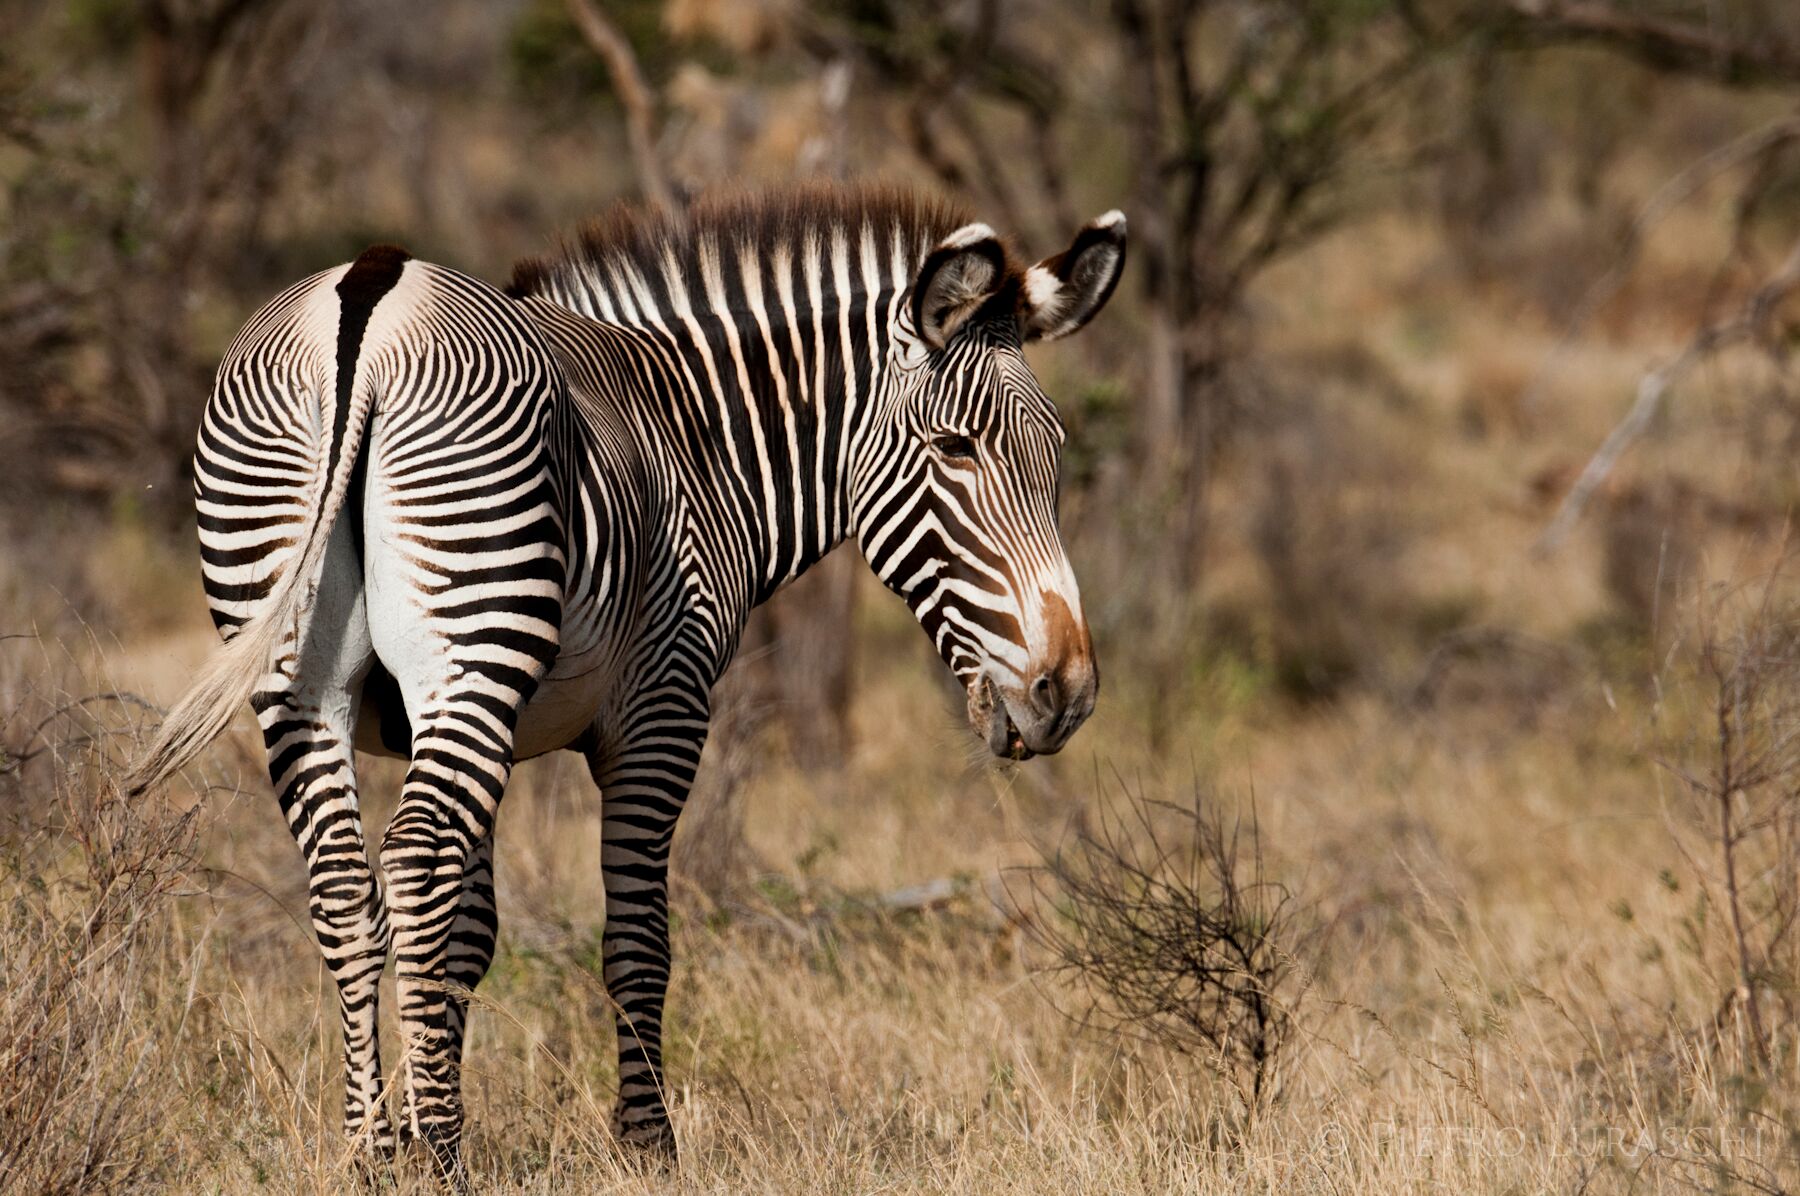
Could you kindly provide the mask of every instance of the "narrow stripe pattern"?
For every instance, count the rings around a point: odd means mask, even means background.
[[[279,804],[309,866],[313,927],[338,992],[344,1041],[346,1131],[380,1154],[413,1137],[458,1176],[466,996],[489,968],[497,933],[491,829],[514,760],[564,748],[583,751],[603,799],[604,982],[616,1008],[620,1064],[614,1128],[623,1141],[674,1155],[662,1051],[669,971],[668,850],[706,740],[711,689],[730,661],[751,610],[847,538],[909,606],[967,693],[972,727],[1002,757],[1058,750],[1092,710],[1098,679],[1079,594],[1055,526],[1062,425],[1022,356],[1026,341],[1073,332],[1106,301],[1123,261],[1123,221],[1115,212],[1087,226],[1065,254],[1021,268],[987,227],[905,192],[850,187],[700,203],[680,222],[629,211],[614,212],[555,253],[520,264],[508,293],[384,246],[288,289],[250,321],[226,356],[198,438],[196,488],[207,595],[219,629],[231,638],[302,556],[321,511],[333,512],[320,564],[254,696]],[[359,817],[353,748],[409,759],[401,800],[372,860]],[[377,985],[388,956],[395,961],[403,1045],[398,1119],[385,1110],[376,1020]]]

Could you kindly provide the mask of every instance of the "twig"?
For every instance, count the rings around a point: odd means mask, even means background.
[[[680,212],[655,148],[655,96],[645,79],[631,45],[613,21],[591,0],[565,0],[567,11],[589,45],[606,64],[625,112],[627,136],[640,186],[649,202],[673,215]]]
[[[1542,363],[1521,400],[1527,411],[1537,408],[1551,377],[1597,311],[1615,295],[1637,261],[1637,254],[1649,232],[1671,212],[1720,175],[1800,137],[1800,114],[1791,114],[1709,151],[1667,180],[1637,214],[1626,233],[1619,254],[1610,267],[1586,289],[1558,340]]]
[[[1800,285],[1800,241],[1796,243],[1778,271],[1746,301],[1735,317],[1704,327],[1677,355],[1644,375],[1639,381],[1635,402],[1595,452],[1532,549],[1535,556],[1546,556],[1557,548],[1580,517],[1594,492],[1603,484],[1620,458],[1643,433],[1660,409],[1669,389],[1697,364],[1725,348],[1754,337],[1762,331],[1772,311]]]
[[[889,912],[926,912],[941,909],[966,896],[985,895],[996,909],[1005,912],[1001,896],[1006,890],[1000,874],[992,874],[984,878],[966,877],[943,877],[898,889],[872,898],[871,904]]]
[[[1719,32],[1709,23],[1666,18],[1589,0],[1511,0],[1509,8],[1526,36],[1550,40],[1585,41],[1621,52],[1657,69],[1707,77],[1729,85],[1744,86],[1783,84],[1800,80],[1800,51],[1766,35],[1738,38]]]
[[[18,751],[10,755],[8,766],[0,771],[8,771],[49,749],[66,745],[59,743],[33,747],[45,730],[58,719],[75,712],[88,713],[91,705],[109,702],[160,714],[162,708],[133,693],[115,691],[89,695],[74,699],[53,709],[43,717],[26,737]],[[81,736],[71,742],[82,745],[90,742],[97,736]]]
[[[1734,800],[1745,785],[1734,769],[1739,756],[1735,722],[1740,713],[1730,686],[1729,670],[1720,666],[1715,658],[1712,666],[1721,686],[1716,708],[1716,728],[1719,772],[1716,796],[1719,820],[1719,838],[1729,912],[1738,966],[1738,986],[1750,1024],[1754,1048],[1764,1068],[1769,1066],[1768,1048],[1757,993],[1757,976],[1743,914],[1743,892],[1738,872],[1737,852],[1738,835],[1734,828]]]

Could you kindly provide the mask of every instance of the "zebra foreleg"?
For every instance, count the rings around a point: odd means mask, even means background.
[[[619,1095],[611,1125],[619,1141],[676,1160],[676,1141],[669,1119],[662,1062],[663,1013],[671,966],[667,874],[670,844],[677,818],[694,779],[706,733],[706,711],[697,709],[688,717],[634,728],[636,744],[618,751],[610,760],[589,757],[603,802],[602,859],[606,897],[606,918],[603,939],[604,981],[615,1008],[619,1058]]]
[[[388,924],[380,883],[368,860],[358,805],[347,708],[328,715],[293,692],[263,692],[254,700],[268,755],[270,773],[285,818],[305,857],[309,875],[309,906],[317,941],[337,990],[342,1027],[345,1086],[345,1131],[352,1141],[364,1143],[377,1155],[391,1155],[396,1140],[384,1103],[377,1023],[378,992],[389,944]]]

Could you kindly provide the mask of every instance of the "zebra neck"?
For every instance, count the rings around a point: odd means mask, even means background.
[[[701,401],[664,408],[686,427],[671,427],[673,434],[709,448],[695,460],[694,499],[721,521],[708,539],[742,544],[733,569],[743,571],[734,586],[753,607],[823,558],[845,538],[849,529],[851,480],[858,447],[877,416],[877,399],[882,395],[895,291],[883,291],[842,302],[762,304],[705,320],[685,352],[685,388]]]
[[[705,227],[742,217],[733,210],[698,220],[697,232],[608,233],[621,245],[583,248],[572,258],[524,267],[515,286],[610,327],[635,346],[637,376],[603,381],[650,429],[654,458],[673,463],[676,485],[684,490],[694,546],[683,555],[717,584],[722,599],[757,604],[828,553],[850,532],[853,463],[869,455],[859,449],[882,425],[891,332],[919,263],[953,223],[948,213],[861,193],[836,198],[827,193],[821,218],[798,231],[769,216],[769,228],[721,237]]]

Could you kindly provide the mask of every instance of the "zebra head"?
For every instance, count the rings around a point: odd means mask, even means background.
[[[973,223],[947,236],[926,256],[890,327],[891,360],[879,427],[858,455],[853,501],[860,544],[876,574],[906,601],[967,694],[970,723],[996,755],[1018,759],[1059,750],[1094,709],[1099,676],[1077,584],[1057,528],[1058,468],[1065,434],[1054,404],[1039,386],[1022,352],[1026,342],[1063,336],[1078,330],[1109,300],[1125,257],[1125,218],[1115,210],[1085,225],[1066,252],[1019,270],[989,226]]]

